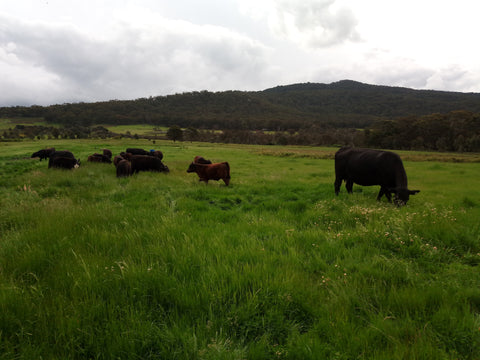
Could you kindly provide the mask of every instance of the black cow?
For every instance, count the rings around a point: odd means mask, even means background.
[[[343,180],[345,180],[347,192],[352,193],[353,183],[364,186],[380,185],[380,190],[376,199],[379,201],[384,194],[391,203],[391,193],[395,194],[394,200],[397,205],[405,205],[409,199],[409,195],[413,195],[419,192],[419,190],[409,190],[407,186],[407,176],[401,159],[397,154],[389,151],[382,151],[378,150],[346,147],[338,150],[335,155],[335,173],[336,177],[334,185],[336,195],[338,195]]]
[[[162,162],[158,157],[145,155],[127,155],[125,159],[130,160],[132,173],[137,173],[141,171],[169,172],[168,167],[162,163]]]
[[[148,153],[146,150],[138,148],[127,148],[126,151],[126,153],[129,153],[133,155],[149,155],[149,151]]]
[[[55,152],[55,148],[46,148],[48,149],[43,149],[36,152],[31,155],[31,158],[35,158],[39,156],[40,160],[49,158],[51,154]]]
[[[48,168],[49,168],[53,166],[53,162],[56,157],[68,158],[75,159],[74,155],[70,151],[65,151],[55,151],[49,155],[49,161]],[[78,162],[79,164],[79,159]]]
[[[69,169],[78,168],[80,163],[78,159],[67,157],[57,156],[52,160],[52,164],[48,167],[56,168]]]

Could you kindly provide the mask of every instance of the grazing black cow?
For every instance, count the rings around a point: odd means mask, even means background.
[[[50,154],[49,158],[49,162],[48,167],[49,168],[53,166],[53,161],[56,157],[60,157],[67,158],[75,159],[74,155],[70,151],[66,151],[56,151]],[[78,163],[80,163],[79,161],[78,159]]]
[[[405,205],[409,199],[409,195],[413,195],[419,192],[419,190],[409,190],[407,186],[407,176],[401,159],[397,154],[389,151],[382,151],[378,150],[346,147],[338,150],[335,155],[335,171],[336,177],[334,185],[336,196],[339,193],[342,181],[345,180],[347,192],[352,193],[353,182],[354,183],[364,186],[380,185],[380,190],[376,199],[379,201],[384,194],[391,203],[391,193],[395,194],[394,200],[397,205]]]
[[[195,156],[193,163],[194,161],[194,163],[203,164],[212,164],[212,162],[211,161],[206,159],[201,156]]]
[[[87,161],[92,162],[109,163],[109,164],[112,163],[111,158],[106,155],[97,153],[95,153],[93,154],[88,156]]]
[[[131,161],[132,173],[137,173],[141,171],[169,172],[168,167],[162,163],[162,162],[158,157],[145,155],[128,155],[127,153],[126,159]]]
[[[132,171],[131,162],[127,160],[123,159],[119,161],[116,166],[116,176],[119,177],[127,177],[131,175],[132,173]]]
[[[126,151],[126,153],[129,153],[133,155],[149,155],[149,151],[148,153],[146,150],[138,148],[127,148]]]
[[[203,164],[192,162],[187,169],[187,173],[196,172],[199,177],[199,181],[204,181],[207,185],[209,180],[215,180],[217,181],[221,179],[224,181],[226,186],[228,186],[230,181],[230,170],[229,163],[225,162],[210,164]]]
[[[56,168],[69,169],[78,168],[80,163],[78,159],[67,157],[57,156],[52,160],[52,164],[48,167]]]
[[[36,152],[31,155],[31,158],[34,158],[39,157],[41,162],[43,160],[41,159],[46,159],[50,157],[51,154],[55,152],[55,148],[46,148],[48,149],[43,149]]]

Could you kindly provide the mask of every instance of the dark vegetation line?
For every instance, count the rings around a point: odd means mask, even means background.
[[[178,140],[255,144],[300,145],[351,145],[410,150],[422,150],[472,152],[480,152],[480,94],[433,91],[370,85],[346,80],[330,84],[316,84],[312,83],[281,86],[257,92],[226,91],[213,93],[206,91],[145,98],[126,101],[114,100],[106,102],[65,104],[60,105],[0,108],[0,118],[40,118],[53,126],[32,127],[28,126],[5,130],[0,136],[4,140],[24,137],[81,138],[130,136],[126,134],[115,134],[98,125],[127,125],[142,124],[169,127],[169,133],[155,135],[149,138],[166,138]]]

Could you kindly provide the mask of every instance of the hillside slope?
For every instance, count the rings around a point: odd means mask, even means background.
[[[133,100],[114,100],[106,102],[53,105],[45,107],[37,106],[0,108],[0,117],[44,117],[46,121],[53,123],[90,125],[95,124],[153,124],[166,126],[177,125],[184,127],[234,129],[269,129],[273,130],[294,129],[316,125],[322,127],[346,127],[365,128],[378,119],[418,116],[461,110],[480,113],[480,94],[409,89],[405,88],[371,85],[348,80],[344,80],[329,84],[309,83],[280,86],[256,92],[230,91],[216,92],[203,91],[144,98]]]

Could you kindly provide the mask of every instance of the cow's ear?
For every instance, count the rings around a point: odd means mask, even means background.
[[[409,190],[409,194],[412,195],[414,195],[420,192],[420,190]]]

